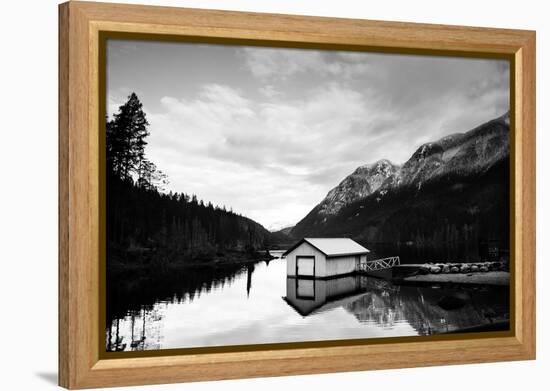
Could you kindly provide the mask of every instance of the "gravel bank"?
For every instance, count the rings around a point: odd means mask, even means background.
[[[492,271],[484,273],[472,273],[432,274],[419,275],[404,277],[401,281],[409,283],[448,283],[471,284],[478,284],[497,285],[504,286],[509,285],[510,276],[509,272],[501,271]]]

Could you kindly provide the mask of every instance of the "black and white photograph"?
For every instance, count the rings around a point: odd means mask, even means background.
[[[106,152],[106,305],[105,350],[111,352],[410,337],[464,333],[471,334],[510,330],[510,185],[510,61],[501,59],[302,48],[273,47],[108,38],[106,45]]]

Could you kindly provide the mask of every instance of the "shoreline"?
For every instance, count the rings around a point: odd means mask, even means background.
[[[268,262],[277,258],[266,252],[249,253],[245,252],[231,251],[221,256],[206,260],[198,258],[192,259],[172,261],[167,261],[131,262],[125,263],[116,261],[111,263],[107,262],[107,270],[111,272],[140,271],[159,271],[180,270],[196,268],[210,268],[238,266],[245,266],[264,261]]]
[[[429,274],[409,276],[398,279],[394,279],[395,283],[403,284],[412,283],[410,284],[421,283],[425,284],[436,283],[445,283],[468,284],[493,285],[498,286],[508,286],[510,282],[510,273],[503,271],[491,271],[483,273],[465,273],[443,274]]]
[[[482,324],[478,325],[450,331],[443,334],[455,334],[468,333],[491,332],[495,332],[510,331],[510,320],[504,320],[502,321],[498,321],[491,323]]]

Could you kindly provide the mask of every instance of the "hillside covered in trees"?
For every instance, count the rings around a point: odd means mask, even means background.
[[[257,253],[266,249],[269,244],[270,234],[264,227],[252,220],[226,209],[198,199],[196,195],[182,193],[165,192],[164,188],[168,183],[168,179],[146,155],[148,124],[142,104],[133,92],[112,119],[107,121],[106,147],[107,151],[107,265],[164,265],[172,263],[183,264],[199,264],[215,261],[234,262],[247,258],[261,256]]]

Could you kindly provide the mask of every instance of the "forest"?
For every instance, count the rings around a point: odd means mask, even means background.
[[[106,124],[106,196],[107,266],[140,265],[154,266],[204,264],[215,262],[235,262],[266,257],[265,249],[269,246],[270,234],[263,226],[230,210],[199,199],[196,195],[164,190],[169,183],[167,176],[147,157],[146,150],[149,124],[142,104],[136,94],[132,93],[126,101]]]

